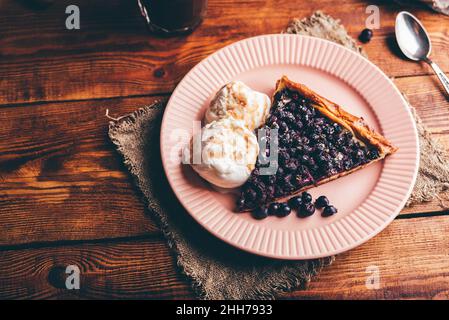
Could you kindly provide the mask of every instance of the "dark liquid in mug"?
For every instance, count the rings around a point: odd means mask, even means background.
[[[207,5],[207,0],[139,0],[146,10],[151,28],[161,31],[170,32],[179,32],[191,30],[200,24],[205,13]]]

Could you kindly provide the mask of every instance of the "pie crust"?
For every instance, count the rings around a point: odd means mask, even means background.
[[[273,100],[276,93],[286,88],[296,92],[313,102],[312,106],[333,121],[338,123],[353,133],[354,136],[367,145],[375,146],[378,149],[380,156],[379,160],[390,154],[395,152],[399,149],[396,147],[383,136],[375,131],[366,124],[363,118],[355,116],[346,111],[339,105],[319,95],[306,86],[305,85],[293,82],[284,75],[276,84],[276,89],[273,98]]]
[[[283,202],[303,192],[303,191],[328,182],[349,174],[381,160],[399,150],[394,145],[383,136],[368,126],[365,122],[363,118],[355,116],[346,111],[339,105],[319,95],[306,86],[292,81],[285,76],[276,82],[276,89],[272,98],[272,104],[276,103],[275,98],[277,93],[285,89],[292,91],[296,91],[297,93],[310,101],[310,105],[320,112],[324,116],[330,120],[337,123],[351,132],[354,137],[368,147],[377,149],[379,156],[374,159],[352,168],[321,179],[310,185],[307,185],[297,190],[293,191],[289,194],[281,197],[275,197],[270,201],[258,204],[264,206],[274,202]],[[238,209],[239,212],[251,211],[255,208],[248,208]]]

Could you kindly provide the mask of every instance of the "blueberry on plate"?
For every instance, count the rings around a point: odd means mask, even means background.
[[[244,198],[240,198],[237,202],[237,209],[241,210],[242,209],[244,208],[245,204],[245,200]]]
[[[291,209],[287,203],[282,203],[284,204],[281,204],[277,214],[278,217],[284,217],[288,216],[291,212]]]
[[[275,203],[270,204],[268,210],[268,214],[271,215],[277,215],[280,208],[280,204],[275,202]]]
[[[315,212],[315,208],[314,204],[310,202],[311,203],[303,203],[303,204],[297,212],[297,216],[301,218],[303,218],[311,216]]]
[[[315,204],[316,208],[323,208],[329,205],[329,201],[326,196],[320,196],[316,199]]]
[[[268,208],[264,207],[260,207],[258,208],[252,212],[253,219],[254,218],[259,220],[264,219],[268,216]]]
[[[312,198],[311,194],[307,192],[303,192],[302,195],[302,199],[303,203],[310,203],[312,202]]]
[[[324,217],[328,217],[333,215],[339,211],[334,207],[335,206],[329,205],[325,207],[322,213],[323,218]]]
[[[290,207],[294,209],[298,209],[302,204],[303,202],[301,197],[300,196],[296,196],[290,199],[289,199],[288,203]]]

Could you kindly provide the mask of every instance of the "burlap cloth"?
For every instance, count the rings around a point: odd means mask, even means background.
[[[283,292],[306,285],[310,278],[333,261],[334,257],[305,261],[281,261],[255,256],[236,249],[216,239],[196,223],[178,203],[167,182],[161,165],[159,143],[160,122],[164,109],[164,102],[160,102],[144,107],[129,115],[110,121],[109,136],[122,156],[151,212],[157,217],[170,246],[174,251],[179,268],[190,278],[194,288],[200,297],[207,299],[266,299],[273,298]],[[423,127],[417,118],[421,147],[421,166],[417,183],[409,203],[429,200],[448,188],[449,178],[448,158],[444,151]],[[316,36],[337,42],[362,54],[361,50],[338,21],[317,11],[311,18],[302,20],[293,20],[285,32]]]
[[[417,0],[413,1],[407,0],[394,0],[398,3],[402,5],[407,9],[411,5],[411,1],[413,3],[423,3],[427,5],[436,11],[444,14],[449,15],[449,0]]]

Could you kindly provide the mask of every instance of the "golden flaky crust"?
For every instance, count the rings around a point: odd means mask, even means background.
[[[337,104],[319,95],[304,85],[291,81],[284,75],[276,84],[276,89],[274,94],[286,88],[296,92],[313,102],[312,106],[333,121],[338,123],[353,133],[356,138],[357,138],[367,145],[375,147],[378,149],[381,158],[383,158],[387,155],[396,152],[397,148],[383,136],[375,131],[366,124],[363,119],[350,114]]]
[[[395,152],[399,149],[396,147],[383,136],[375,131],[366,124],[363,119],[355,116],[347,112],[340,106],[330,101],[314,92],[303,84],[296,83],[283,76],[276,84],[276,89],[273,95],[273,104],[276,102],[274,96],[280,91],[287,89],[298,92],[300,95],[313,102],[311,105],[331,120],[338,123],[353,133],[355,137],[369,147],[374,147],[378,149],[379,153],[379,157],[369,162],[351,169],[317,181],[313,184],[304,187],[291,193],[290,195],[276,198],[269,202],[263,205],[267,205],[273,202],[285,201],[294,196],[298,195],[306,190],[333,180],[351,173],[383,159],[388,155]],[[253,209],[245,209],[241,211],[250,211]]]

